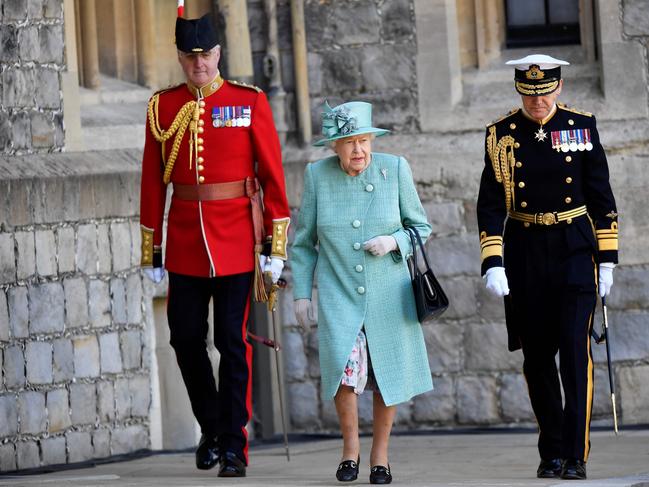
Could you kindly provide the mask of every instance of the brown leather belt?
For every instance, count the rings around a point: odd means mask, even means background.
[[[551,212],[530,214],[516,211],[510,211],[509,216],[510,218],[528,223],[540,225],[551,225],[563,222],[571,223],[574,218],[588,214],[587,212],[586,206],[581,206],[571,210],[560,212]]]
[[[239,180],[230,182],[205,184],[189,185],[173,184],[173,196],[181,200],[198,201],[209,201],[231,199],[246,196],[246,180]]]

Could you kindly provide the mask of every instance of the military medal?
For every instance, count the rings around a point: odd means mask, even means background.
[[[213,107],[212,112],[212,117],[213,121],[212,124],[214,128],[219,128],[222,126],[221,123],[222,122],[221,109],[220,107]]]
[[[560,131],[561,145],[561,151],[565,153],[569,151],[570,149],[569,150],[568,136],[566,131]]]
[[[575,131],[570,129],[569,134],[570,141],[569,146],[569,148],[571,152],[576,152],[578,149],[578,145],[576,141]]]
[[[540,142],[541,142],[545,141],[547,134],[543,129],[543,128],[541,125],[538,130],[534,135],[536,140]]]
[[[578,150],[583,152],[585,149],[584,136],[583,131],[582,129],[578,129],[576,130],[577,140],[577,146]]]
[[[228,127],[232,127],[231,107],[224,107],[225,109],[225,126]]]
[[[591,151],[593,149],[593,145],[591,141],[590,133],[590,129],[584,129],[584,138],[586,142],[585,144],[585,148],[587,151]]]
[[[249,106],[244,106],[243,109],[243,126],[246,127],[250,126],[251,122],[251,107]]]
[[[552,148],[559,152],[561,151],[561,147],[560,132],[556,131],[552,131],[551,134]]]

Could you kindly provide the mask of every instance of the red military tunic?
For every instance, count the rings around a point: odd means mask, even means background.
[[[257,88],[228,81],[219,77],[201,89],[185,84],[157,93],[157,103],[150,103],[143,160],[141,191],[141,222],[143,239],[142,266],[152,265],[151,253],[162,244],[164,215],[167,187],[163,179],[165,164],[171,158],[175,135],[162,142],[158,141],[161,133],[170,129],[182,108],[189,102],[198,101],[197,137],[193,139],[190,128],[185,129],[169,179],[172,184],[197,185],[238,181],[257,176],[264,193],[264,235],[271,235],[274,220],[289,219],[280,146],[267,97]],[[172,196],[168,219],[165,267],[169,272],[202,277],[219,276],[250,272],[254,267],[254,240],[250,198],[246,196],[210,201],[191,201]]]

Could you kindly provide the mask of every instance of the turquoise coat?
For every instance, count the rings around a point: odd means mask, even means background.
[[[359,331],[364,325],[373,370],[384,402],[391,405],[407,401],[414,396],[432,389],[432,380],[421,326],[418,322],[409,274],[404,257],[412,253],[412,246],[403,226],[415,226],[424,240],[430,235],[431,229],[418,196],[407,161],[402,157],[372,152],[372,161],[365,171],[357,176],[349,176],[340,168],[337,155],[307,165],[304,178],[304,191],[290,260],[294,282],[294,299],[311,298],[313,282],[317,278],[319,351],[322,381],[322,394],[325,399],[333,398],[339,387],[345,366]],[[380,235],[395,236],[400,251],[377,257],[362,249],[363,242]]]

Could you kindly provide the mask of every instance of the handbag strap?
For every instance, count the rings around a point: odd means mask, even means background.
[[[416,267],[418,265],[417,256],[417,252],[416,248],[418,245],[421,250],[427,271],[433,271],[430,267],[424,247],[422,240],[416,227],[407,227],[410,237],[413,249],[413,258]]]

